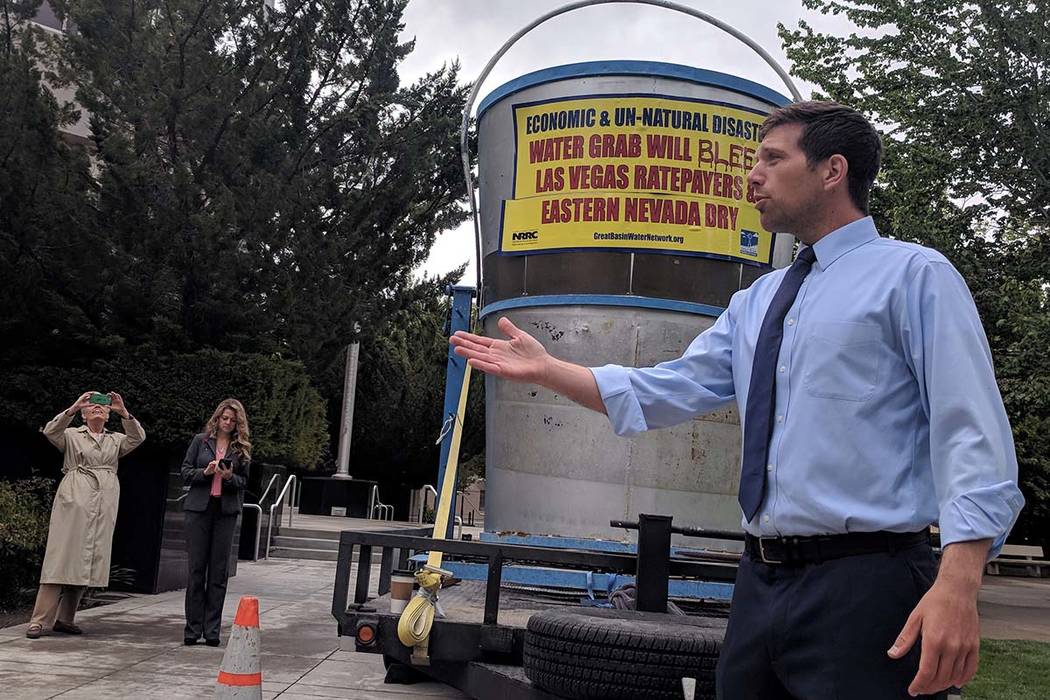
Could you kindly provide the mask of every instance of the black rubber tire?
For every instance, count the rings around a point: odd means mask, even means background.
[[[562,697],[576,699],[620,699],[653,698],[682,700],[682,677],[696,678],[696,700],[715,698],[715,669],[725,630],[726,619],[594,608],[551,609],[535,614],[529,620],[525,637],[523,663],[525,674],[536,686]]]

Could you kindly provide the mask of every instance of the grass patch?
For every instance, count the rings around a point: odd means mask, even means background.
[[[963,691],[963,700],[1047,700],[1050,696],[1050,643],[1030,641],[981,639],[980,664],[975,678]]]

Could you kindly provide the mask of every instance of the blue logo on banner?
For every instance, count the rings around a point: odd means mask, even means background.
[[[755,232],[747,230],[742,230],[740,234],[740,254],[758,257],[758,249],[759,235]]]

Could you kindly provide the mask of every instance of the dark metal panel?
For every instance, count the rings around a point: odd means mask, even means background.
[[[743,271],[741,279],[741,288],[744,289],[748,288],[752,283],[760,277],[773,271],[772,268],[751,266],[743,266]]]
[[[498,552],[489,556],[488,565],[488,572],[484,616],[484,622],[487,626],[497,624],[500,590],[502,576],[503,556]]]
[[[527,256],[506,256],[493,253],[484,258],[483,277],[484,292],[483,297],[487,303],[493,301],[522,296],[525,292],[525,269]]]
[[[562,252],[528,256],[525,291],[529,295],[556,294],[627,294],[629,290],[630,274],[630,254],[618,252]]]
[[[354,603],[357,605],[362,605],[367,602],[367,598],[370,581],[371,555],[372,549],[371,545],[365,544],[360,544],[359,549],[357,579],[354,597]]]
[[[339,634],[342,635],[344,628],[342,624],[345,618],[347,609],[347,601],[350,579],[351,561],[354,544],[348,540],[341,540],[339,546],[333,595],[332,614],[339,623]]]
[[[479,698],[499,698],[499,700],[558,700],[558,696],[552,695],[533,685],[525,675],[523,669],[519,666],[475,662],[468,665],[468,683],[462,690],[472,697]]]
[[[393,567],[394,549],[390,547],[383,547],[381,552],[380,575],[378,585],[378,595],[382,596],[389,592],[390,588],[391,573]]]
[[[671,528],[672,516],[639,514],[638,557],[638,570],[636,578],[637,590],[637,610],[644,612],[666,612],[670,569],[668,555],[670,550]]]
[[[632,294],[643,296],[688,301],[726,307],[733,293],[738,290],[741,271],[742,264],[699,257],[650,254],[636,254],[633,273]]]
[[[481,642],[483,626],[475,623],[452,622],[438,618],[433,621],[428,649],[432,667],[439,667],[443,664],[469,662],[479,658],[483,655]],[[378,618],[378,649],[385,655],[392,656],[403,663],[411,665],[411,649],[400,642],[397,631],[399,616],[380,614]],[[499,633],[510,636],[512,653],[516,650],[519,656],[524,644],[525,628],[500,627]],[[349,613],[347,619],[349,625],[355,625],[358,618],[366,616]],[[421,670],[431,673],[426,667],[415,666]]]

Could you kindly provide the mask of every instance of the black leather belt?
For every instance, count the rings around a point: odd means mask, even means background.
[[[928,529],[919,532],[905,533],[882,532],[854,533],[800,537],[757,537],[747,534],[745,538],[745,550],[752,559],[771,565],[801,566],[808,564],[818,564],[824,561],[851,556],[883,552],[894,552],[930,542],[930,533]]]

